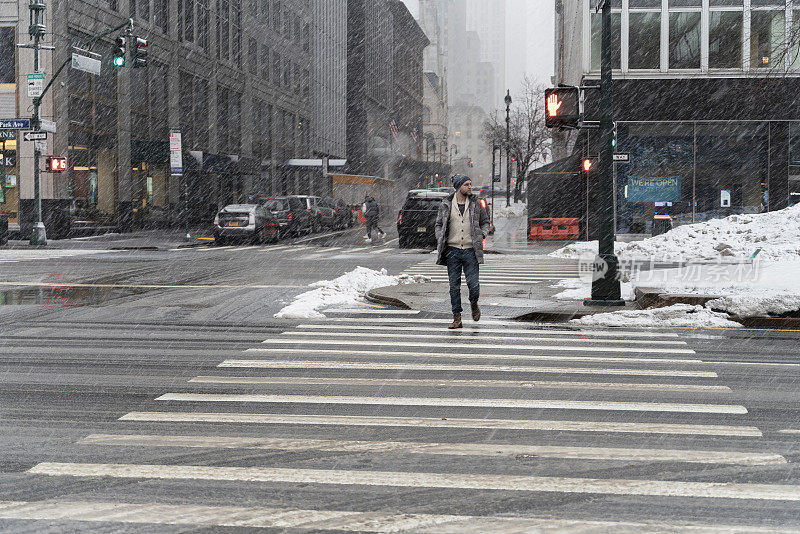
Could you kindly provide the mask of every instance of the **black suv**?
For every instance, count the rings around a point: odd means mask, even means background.
[[[263,197],[259,199],[259,204],[272,214],[279,223],[280,231],[281,236],[300,235],[311,232],[311,222],[307,214],[305,202],[302,199],[294,197]]]
[[[399,237],[399,248],[436,248],[437,243],[435,231],[435,225],[440,204],[443,199],[448,197],[449,193],[434,191],[416,191],[410,193],[398,215],[397,226]]]

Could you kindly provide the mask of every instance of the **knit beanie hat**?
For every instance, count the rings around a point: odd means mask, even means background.
[[[463,174],[456,174],[451,177],[452,186],[455,190],[459,190],[464,183],[471,180],[469,177]]]

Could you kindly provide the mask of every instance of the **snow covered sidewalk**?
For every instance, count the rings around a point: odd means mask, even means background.
[[[325,318],[324,314],[320,313],[318,309],[335,305],[354,304],[362,298],[369,290],[374,288],[394,285],[427,282],[429,278],[418,275],[404,275],[390,276],[384,268],[378,271],[359,266],[355,269],[333,280],[324,280],[309,284],[313,289],[297,296],[292,303],[282,309],[274,315],[275,318],[292,319]]]

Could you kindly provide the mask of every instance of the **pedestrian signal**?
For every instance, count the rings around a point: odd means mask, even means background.
[[[67,170],[67,159],[64,157],[60,157],[48,156],[46,159],[46,168],[48,172],[62,172]]]
[[[589,158],[587,158],[583,160],[582,164],[582,168],[584,172],[588,172],[592,169],[593,165],[593,160]]]
[[[549,128],[574,128],[578,126],[578,122],[580,118],[579,101],[579,89],[576,87],[560,87],[556,88],[550,88],[545,90],[545,126]]]

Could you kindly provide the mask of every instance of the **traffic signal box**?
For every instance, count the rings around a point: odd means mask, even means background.
[[[112,62],[115,67],[125,67],[125,62],[127,39],[126,37],[118,37],[115,42],[115,47],[114,49]]]
[[[133,56],[132,67],[135,68],[145,67],[147,63],[148,49],[148,41],[138,37],[133,37]]]
[[[46,172],[62,172],[67,170],[67,157],[62,157],[48,156],[46,159]]]
[[[559,87],[555,88],[550,88],[545,90],[545,125],[549,128],[576,128],[580,119],[579,100],[579,88],[575,87]]]

